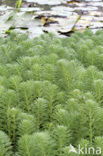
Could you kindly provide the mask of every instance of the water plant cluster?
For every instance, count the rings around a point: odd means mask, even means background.
[[[12,33],[8,38],[0,38],[0,156],[78,156],[77,153],[70,152],[70,144],[76,148],[78,148],[78,143],[81,147],[85,147],[93,146],[94,148],[99,147],[103,150],[103,31],[99,31],[93,34],[89,29],[82,34],[79,32],[74,33],[71,38],[59,38],[51,34],[44,34],[39,37],[30,40],[27,35],[19,35]]]

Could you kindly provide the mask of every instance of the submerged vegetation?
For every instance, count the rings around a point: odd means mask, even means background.
[[[0,38],[0,156],[72,156],[79,155],[75,153],[69,153],[69,146],[70,144],[77,148],[79,143],[82,146],[86,145],[96,147],[100,147],[103,151],[103,74],[103,31],[99,31],[93,34],[89,29],[82,34],[78,32],[74,33],[71,38],[58,38],[51,34],[40,35],[41,37],[30,39],[25,35],[19,35],[12,33],[8,38]]]

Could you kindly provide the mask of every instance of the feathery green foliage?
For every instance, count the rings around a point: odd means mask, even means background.
[[[103,137],[102,139],[103,131],[103,30],[99,31],[94,34],[89,30],[88,30],[83,33],[75,32],[70,38],[58,38],[52,34],[48,34],[42,35],[33,39],[29,39],[27,35],[21,35],[13,33],[6,38],[0,38],[0,131],[0,156],[13,156],[11,155],[20,156],[78,156],[78,153],[69,152],[70,150],[70,144],[74,146],[77,150],[79,143],[83,148],[85,145],[95,147],[100,146],[103,150]]]
[[[0,156],[12,156],[12,149],[9,137],[2,131],[0,131]]]

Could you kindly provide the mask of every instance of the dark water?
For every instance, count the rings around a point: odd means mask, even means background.
[[[15,6],[16,0],[0,0],[0,5]]]

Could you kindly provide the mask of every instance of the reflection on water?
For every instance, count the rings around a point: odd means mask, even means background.
[[[0,5],[6,5],[11,6],[15,6],[15,4],[16,0],[0,0]]]

